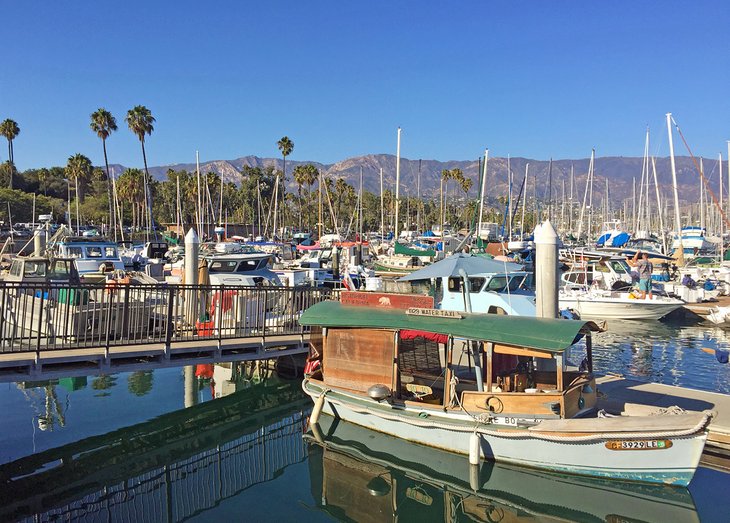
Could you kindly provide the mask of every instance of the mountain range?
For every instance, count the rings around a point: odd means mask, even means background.
[[[362,168],[364,190],[380,194],[380,169],[382,168],[384,189],[395,191],[396,156],[388,154],[374,154],[349,158],[330,164],[308,161],[286,160],[288,190],[296,191],[296,184],[291,173],[295,166],[312,163],[328,178],[344,177],[346,181],[357,189]],[[513,174],[513,192],[518,193],[528,164],[527,196],[532,197],[536,192],[538,198],[547,198],[550,161],[521,158],[488,158],[486,193],[491,200],[508,193],[508,164]],[[642,175],[643,157],[601,157],[594,160],[593,206],[600,205],[603,200],[608,180],[609,199],[613,206],[622,205],[625,200],[632,198],[634,182],[638,188]],[[458,160],[450,161],[401,159],[401,196],[416,196],[418,179],[420,174],[421,195],[426,198],[439,196],[441,170],[459,168],[473,183],[468,195],[475,197],[478,186],[479,160]],[[553,160],[552,165],[552,193],[554,199],[560,201],[565,183],[565,199],[570,197],[570,172],[574,171],[573,200],[582,202],[585,194],[590,158]],[[201,173],[215,172],[226,182],[240,183],[242,166],[259,167],[273,166],[280,171],[283,167],[282,158],[263,158],[255,156],[245,156],[232,160],[217,160],[200,163]],[[692,157],[676,157],[677,181],[680,201],[686,204],[699,202],[701,179]],[[666,157],[656,159],[656,169],[661,198],[672,198],[672,188],[670,160]],[[150,167],[150,173],[155,179],[164,180],[169,169],[194,172],[196,168],[194,162]],[[720,171],[717,160],[708,160],[704,166],[705,176],[712,190],[718,198]],[[650,164],[650,203],[655,208],[656,201],[653,177]],[[449,194],[464,195],[452,180],[449,184]],[[112,167],[117,176],[126,167],[117,164]],[[724,165],[721,172],[728,173]]]

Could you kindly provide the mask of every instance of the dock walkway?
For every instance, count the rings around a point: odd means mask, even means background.
[[[666,408],[677,406],[685,410],[698,411],[713,410],[716,414],[710,425],[703,462],[711,466],[728,468],[728,458],[730,454],[730,395],[703,391],[656,383],[641,382],[616,375],[607,375],[597,378],[598,396],[598,407],[611,412],[621,412],[632,405],[645,405],[658,408]]]

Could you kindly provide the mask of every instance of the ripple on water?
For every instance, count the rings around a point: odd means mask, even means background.
[[[730,365],[719,363],[714,356],[701,350],[702,348],[717,349],[726,349],[730,347],[730,332],[714,326],[698,325],[686,325],[656,321],[615,321],[609,322],[608,331],[594,336],[594,366],[598,373],[612,372],[636,379],[721,393],[730,393]]]

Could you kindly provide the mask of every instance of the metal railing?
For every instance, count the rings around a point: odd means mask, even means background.
[[[299,316],[308,307],[321,301],[338,298],[338,290],[306,287],[257,287],[218,285],[121,285],[116,282],[107,282],[104,286],[83,284],[72,286],[0,283],[0,353],[149,344],[164,344],[168,348],[176,342],[233,339],[250,337],[301,334],[309,331],[298,323]]]

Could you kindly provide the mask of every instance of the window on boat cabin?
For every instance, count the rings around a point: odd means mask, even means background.
[[[52,265],[49,274],[52,278],[55,277],[66,277],[71,273],[70,262],[67,260],[56,260]]]
[[[117,256],[117,252],[115,247],[112,247],[108,246],[104,248],[104,257],[108,259],[109,258],[116,258]]]
[[[87,247],[86,249],[87,257],[92,258],[101,258],[102,256],[102,251],[101,247],[95,246],[91,246],[93,247]]]
[[[16,260],[17,261],[13,261],[9,274],[13,276],[18,276],[19,278],[22,274],[22,261]]]
[[[41,262],[27,261],[26,260],[24,268],[25,276],[45,277],[46,273],[47,265]]]
[[[461,292],[461,282],[462,282],[461,278],[450,277],[448,280],[448,290],[451,292]]]
[[[416,401],[439,405],[443,403],[445,376],[445,339],[440,342],[438,338],[445,336],[426,333],[421,333],[413,331],[401,331],[398,343],[398,397],[403,400]]]
[[[597,263],[594,268],[594,271],[604,273],[611,273],[610,269],[606,264],[602,263]],[[608,263],[610,262],[605,262]]]
[[[234,272],[238,264],[238,261],[231,261],[215,260],[210,263],[209,268],[209,273],[229,273]]]
[[[469,293],[477,293],[481,290],[484,285],[486,278],[480,277],[476,277],[472,278],[468,278],[469,284]],[[462,277],[452,277],[448,279],[449,292],[462,292]]]
[[[585,272],[570,272],[565,276],[565,280],[570,283],[581,284],[591,284],[593,280],[592,275],[592,270]]]
[[[249,260],[244,260],[239,263],[237,270],[237,272],[249,272],[257,269],[260,267],[262,260],[252,259],[247,259]]]
[[[504,291],[507,285],[508,281],[506,276],[493,276],[489,281],[486,286],[485,291],[489,291],[502,292]],[[519,285],[519,282],[516,283]]]
[[[615,260],[611,260],[608,262],[613,271],[619,274],[627,274],[631,272],[627,264],[621,261]]]
[[[83,255],[83,251],[81,247],[75,247],[71,246],[73,247],[67,247],[67,253],[68,257],[75,258],[81,258]]]

